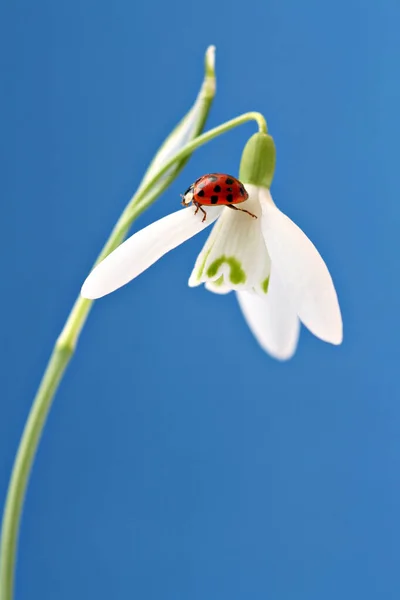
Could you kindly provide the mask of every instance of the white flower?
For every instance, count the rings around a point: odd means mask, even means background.
[[[315,336],[334,345],[342,342],[342,319],[335,289],[329,272],[322,258],[308,237],[285,215],[274,204],[268,188],[244,183],[250,199],[240,205],[256,215],[256,220],[245,213],[218,206],[205,208],[208,219],[203,223],[201,214],[194,215],[194,206],[180,210],[165,217],[133,235],[97,266],[87,278],[82,288],[82,296],[92,299],[101,297],[117,289],[136,277],[165,254],[217,220],[211,233],[197,260],[189,281],[190,287],[204,283],[208,290],[222,294],[235,291],[246,321],[262,348],[276,358],[283,360],[290,358],[294,353],[297,345],[301,321]]]

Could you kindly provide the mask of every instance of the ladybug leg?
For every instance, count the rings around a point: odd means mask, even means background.
[[[237,206],[230,204],[229,203],[228,207],[234,210],[240,211],[246,213],[252,217],[255,218],[257,218],[257,216],[250,212],[245,209],[239,208]]]
[[[203,214],[204,215],[202,221],[203,222],[206,220],[207,214],[206,212],[198,202],[194,201],[193,202],[193,203],[196,207],[195,214],[194,212],[195,216],[198,212],[200,210]]]

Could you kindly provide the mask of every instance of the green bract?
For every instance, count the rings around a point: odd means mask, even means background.
[[[276,155],[274,142],[272,137],[266,133],[259,132],[253,135],[247,142],[243,151],[240,166],[240,170],[239,179],[244,183],[270,188],[274,174]]]
[[[216,88],[215,65],[215,46],[210,46],[205,54],[204,75],[204,79],[195,102],[189,111],[169,135],[161,146],[150,164],[145,174],[137,191],[140,192],[152,179],[162,166],[182,148],[201,134],[204,128],[215,94]],[[151,193],[148,194],[152,197],[160,195],[165,188],[167,183],[171,183],[178,175],[190,158],[190,154],[174,164],[158,181],[152,188]],[[146,197],[140,202],[146,204]]]

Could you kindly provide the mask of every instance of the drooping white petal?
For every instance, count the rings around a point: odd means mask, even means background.
[[[272,270],[276,270],[299,317],[306,327],[315,335],[325,341],[339,345],[342,341],[342,319],[336,292],[330,275],[325,263],[315,247],[303,231],[275,206],[269,191],[265,188],[260,188],[260,198],[262,213],[261,225],[272,265]]]
[[[254,336],[262,348],[276,359],[286,360],[292,357],[296,349],[299,335],[300,323],[295,311],[288,298],[286,291],[272,267],[268,293],[262,296],[253,292],[244,291],[237,293],[238,301],[248,325]]]
[[[257,187],[252,185],[245,185],[249,195],[249,200],[237,205],[238,208],[247,210],[254,214],[257,219],[244,212],[226,208],[214,228],[197,260],[189,281],[189,286],[193,287],[208,281],[222,281],[224,285],[232,289],[250,289],[259,281],[264,270],[267,251],[261,229],[261,213]],[[212,285],[212,291],[216,291]]]
[[[207,217],[205,222],[202,222],[202,213],[194,214],[194,206],[173,213],[153,223],[130,237],[93,269],[82,286],[81,295],[86,298],[93,299],[99,298],[112,292],[121,287],[139,275],[165,254],[204,229],[216,220],[222,211],[221,207],[207,207]]]
[[[202,284],[204,281],[203,277],[207,258],[209,255],[212,247],[214,243],[218,236],[221,226],[223,214],[214,226],[211,231],[203,248],[198,256],[193,270],[190,276],[188,283],[189,287],[194,287]]]

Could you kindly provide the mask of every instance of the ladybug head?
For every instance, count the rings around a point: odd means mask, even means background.
[[[192,202],[193,198],[193,183],[185,192],[184,194],[181,194],[182,201],[182,205],[186,206],[190,204]]]

